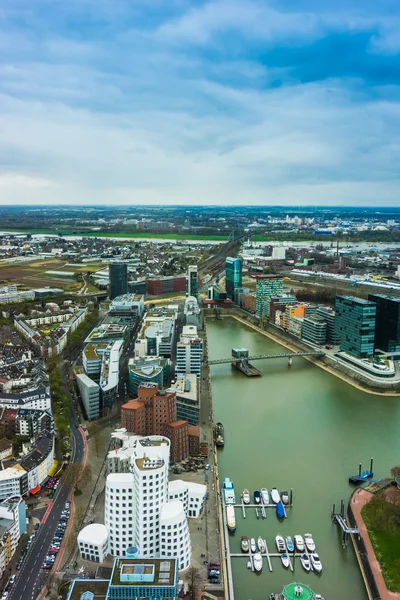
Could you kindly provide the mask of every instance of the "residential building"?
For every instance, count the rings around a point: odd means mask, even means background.
[[[253,294],[247,294],[243,295],[241,300],[242,302],[242,308],[247,311],[254,314],[256,311],[256,296]]]
[[[283,292],[283,277],[278,275],[255,275],[256,283],[256,316],[261,317],[268,314],[270,300],[274,296],[280,296]]]
[[[340,343],[340,339],[336,331],[335,324],[335,320],[336,316],[335,311],[331,307],[325,306],[318,306],[316,310],[316,314],[324,319],[327,324],[327,336],[326,340],[328,344],[337,345]]]
[[[128,362],[128,369],[129,389],[131,394],[136,397],[140,386],[147,383],[157,383],[159,388],[161,389],[166,385],[168,376],[168,367],[169,363],[168,359],[157,356],[152,357],[146,356],[141,358],[130,358]]]
[[[0,501],[13,496],[23,496],[29,492],[28,481],[28,474],[23,467],[16,463],[15,465],[0,471]]]
[[[392,295],[376,294],[368,294],[368,300],[376,304],[375,348],[387,352],[400,352],[400,298]]]
[[[234,300],[235,290],[242,287],[242,260],[238,258],[227,257],[225,262],[226,284],[226,290],[228,298]]]
[[[91,379],[85,374],[77,374],[76,379],[79,390],[84,407],[87,419],[92,420],[98,419],[100,415],[100,388],[98,384]]]
[[[335,326],[337,334],[340,338],[340,349],[357,358],[368,358],[373,356],[374,352],[375,325],[376,319],[376,303],[352,296],[336,296],[336,319]]]
[[[128,275],[127,264],[123,262],[117,261],[119,262],[113,262],[109,264],[109,296],[111,300],[120,296],[127,294],[128,288],[128,284],[127,277]]]
[[[194,326],[184,326],[182,332],[180,340],[177,344],[176,351],[176,366],[175,371],[176,375],[189,374],[195,374],[199,380],[200,377],[202,350],[203,349],[202,340],[197,333],[197,328]]]
[[[187,277],[186,296],[192,296],[198,300],[199,283],[198,278],[198,269],[197,265],[190,265],[188,268]]]
[[[20,538],[26,531],[26,505],[22,498],[18,496],[17,497],[9,498],[0,503],[0,577],[2,577],[17,548]]]
[[[51,404],[50,387],[39,387],[38,388],[21,392],[19,393],[0,394],[0,408],[10,408],[14,409],[21,408],[26,408],[44,410],[51,410]]]
[[[9,440],[5,438],[1,439],[0,440],[0,461],[2,461],[11,456],[12,456],[13,452],[13,446],[12,441]]]
[[[301,338],[305,341],[310,342],[314,344],[320,345],[324,345],[326,343],[327,335],[327,324],[325,320],[321,317],[317,315],[313,315],[305,318],[303,320],[301,331]]]

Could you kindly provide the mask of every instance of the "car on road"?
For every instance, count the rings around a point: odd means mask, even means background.
[[[210,466],[210,464],[208,463],[205,465],[205,469],[208,470],[209,470]]]

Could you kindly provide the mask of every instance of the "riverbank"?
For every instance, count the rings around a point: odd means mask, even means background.
[[[374,395],[390,397],[400,397],[400,393],[395,391],[389,390],[379,391],[362,384],[346,374],[339,371],[333,367],[324,363],[319,359],[312,357],[303,357],[307,360],[322,369],[355,388],[361,391]],[[224,312],[224,318],[230,317],[238,321],[293,352],[298,352],[299,348],[289,340],[284,339],[270,330],[265,330],[243,318],[236,314],[231,313],[227,314]],[[215,317],[211,314],[206,317]]]

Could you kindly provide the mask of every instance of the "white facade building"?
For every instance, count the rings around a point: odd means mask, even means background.
[[[108,553],[108,547],[109,543],[108,534],[108,530],[106,526],[102,524],[93,523],[85,527],[79,532],[77,539],[81,557],[86,560],[90,560],[96,562],[103,562]]]
[[[160,552],[161,556],[171,556],[177,558],[179,570],[183,570],[189,567],[191,560],[191,545],[187,519],[182,502],[178,500],[174,500],[163,505],[160,512]]]
[[[198,336],[196,327],[192,325],[188,325],[183,327],[183,328],[180,340],[177,344],[176,351],[176,366],[175,371],[176,375],[183,374],[196,374],[197,378],[200,378],[202,349],[202,340]]]
[[[177,500],[181,501],[184,507],[186,516],[194,518],[199,518],[205,503],[207,489],[205,485],[181,480],[174,480],[169,483],[168,494],[169,502]]]
[[[106,481],[105,506],[105,525],[109,533],[109,552],[114,556],[119,557],[123,557],[127,548],[135,545],[134,534],[134,480],[131,473],[109,474]]]

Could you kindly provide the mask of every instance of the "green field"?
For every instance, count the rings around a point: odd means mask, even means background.
[[[363,507],[361,513],[364,520],[367,526],[370,539],[376,555],[381,567],[383,577],[386,585],[389,590],[395,592],[400,592],[400,528],[398,521],[400,514],[400,507],[388,502],[380,500],[376,498]]]
[[[55,235],[59,233],[63,235],[75,235],[79,237],[109,237],[111,238],[152,239],[183,240],[204,241],[219,241],[224,242],[228,240],[228,236],[220,235],[180,234],[182,233],[163,233],[141,232],[134,233],[124,232],[105,232],[93,231],[74,233],[70,231],[55,228],[53,229],[13,229],[7,228],[7,231],[24,234],[50,234]]]

